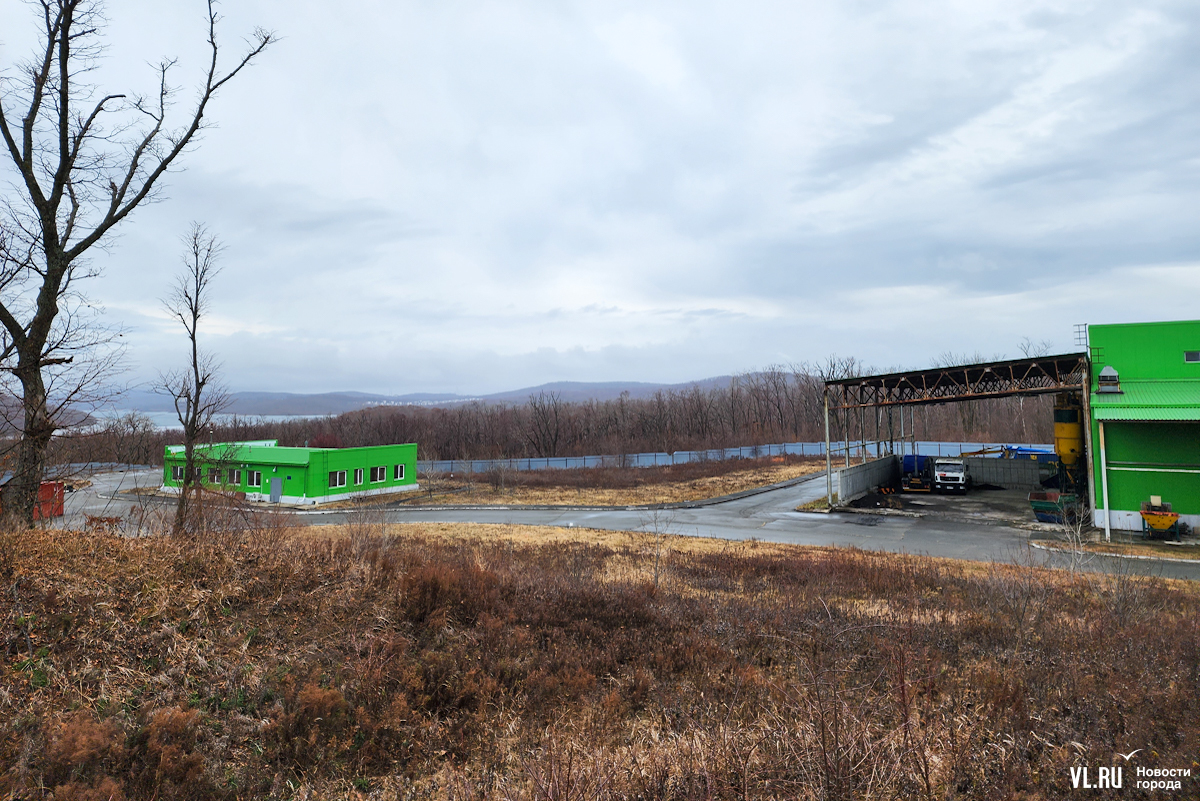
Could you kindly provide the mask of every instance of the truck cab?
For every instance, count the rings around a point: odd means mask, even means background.
[[[933,488],[937,491],[952,491],[965,492],[970,488],[971,482],[969,467],[963,459],[938,458],[934,464],[932,474]]]

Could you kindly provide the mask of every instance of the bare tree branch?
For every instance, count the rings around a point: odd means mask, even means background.
[[[200,350],[198,335],[201,322],[208,310],[208,297],[212,280],[221,272],[216,263],[223,249],[218,240],[201,223],[194,223],[185,238],[184,273],[178,276],[163,305],[169,314],[181,323],[188,337],[190,360],[188,369],[161,375],[156,389],[172,399],[175,411],[184,433],[184,471],[172,532],[179,535],[186,530],[192,517],[192,497],[200,493],[200,482],[196,467],[196,446],[217,415],[229,405],[229,394],[219,382],[219,366],[214,357]]]
[[[5,508],[30,521],[48,443],[59,426],[51,411],[62,408],[61,397],[49,398],[49,372],[78,365],[86,351],[65,344],[87,340],[63,336],[67,330],[79,331],[77,323],[63,324],[78,296],[74,284],[95,274],[82,259],[138,206],[153,198],[162,178],[203,130],[208,107],[219,89],[239,74],[276,39],[272,33],[258,28],[246,49],[228,68],[221,68],[215,0],[207,0],[207,40],[209,52],[194,105],[173,123],[170,76],[176,61],[168,59],[158,63],[154,99],[148,102],[126,92],[94,92],[81,78],[94,67],[101,53],[102,0],[38,0],[41,34],[39,49],[31,62],[20,67],[21,79],[0,79],[0,132],[9,161],[21,178],[15,186],[21,199],[4,198],[0,206],[0,317],[4,337],[0,347],[0,368],[19,380],[24,420],[17,478],[4,489]]]

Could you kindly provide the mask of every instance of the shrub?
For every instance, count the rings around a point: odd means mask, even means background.
[[[43,764],[46,785],[62,787],[64,792],[83,799],[102,784],[106,786],[113,784],[111,776],[116,774],[124,767],[126,752],[124,735],[113,721],[97,721],[88,711],[78,710],[54,726],[48,739]]]
[[[199,715],[196,711],[173,707],[153,710],[146,715],[148,721],[135,738],[135,754],[130,770],[131,789],[137,789],[142,796],[170,799],[206,798],[212,790],[204,776],[205,759],[196,749],[197,743]]]

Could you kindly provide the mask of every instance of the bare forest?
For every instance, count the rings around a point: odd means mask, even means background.
[[[519,405],[475,402],[442,407],[381,406],[329,417],[274,421],[246,417],[213,426],[205,435],[213,441],[276,439],[284,446],[345,447],[417,442],[421,459],[469,459],[549,457],[707,449],[825,439],[821,374],[800,369],[770,369],[735,377],[724,387],[660,391],[651,397],[569,403],[554,394],[540,394]],[[1045,443],[1052,439],[1051,395],[919,407],[912,418],[906,409],[905,433],[911,438],[914,419],[918,440]],[[91,432],[57,439],[53,456],[57,463],[106,462],[160,464],[164,445],[182,443],[181,430],[156,431],[146,418],[128,414]],[[831,417],[831,438],[872,441],[900,437],[900,412]]]

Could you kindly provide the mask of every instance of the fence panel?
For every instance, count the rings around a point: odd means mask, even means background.
[[[434,473],[486,473],[498,469],[521,471],[607,467],[643,467],[680,464],[702,461],[718,461],[782,455],[824,456],[825,442],[796,442],[693,451],[655,452],[615,455],[591,455],[576,457],[534,457],[488,460],[418,460],[418,472],[427,475]],[[1014,444],[917,441],[916,453],[950,457],[986,450],[997,450]],[[851,460],[873,457],[877,448],[886,447],[886,443],[835,442],[830,442],[830,457],[844,460],[848,451]],[[1053,450],[1053,445],[1025,443],[1014,446]],[[906,443],[906,452],[911,452],[912,443]]]

